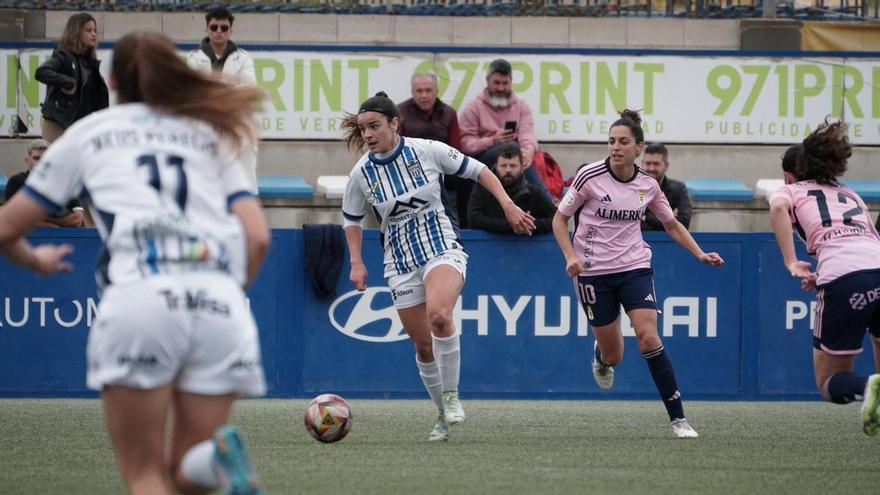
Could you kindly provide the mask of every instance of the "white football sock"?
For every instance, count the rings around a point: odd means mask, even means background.
[[[440,337],[432,336],[433,344],[432,344],[434,356],[440,370],[443,391],[458,391],[460,371],[460,343],[459,334],[457,333],[449,337]]]
[[[213,440],[209,439],[198,443],[189,449],[184,455],[181,464],[181,473],[186,480],[194,484],[209,488],[217,488],[220,484],[220,480],[214,470],[213,465],[213,459],[215,450],[215,446]]]
[[[442,410],[442,385],[440,372],[436,362],[436,360],[429,363],[424,363],[420,361],[416,355],[416,361],[422,381],[429,394],[432,401],[434,402],[438,409]]]

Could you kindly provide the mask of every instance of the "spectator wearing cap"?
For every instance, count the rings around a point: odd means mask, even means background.
[[[8,179],[5,191],[5,201],[9,201],[12,196],[24,185],[30,173],[40,160],[44,152],[49,146],[49,142],[43,139],[34,139],[28,144],[24,160],[26,171],[14,175]],[[48,216],[37,225],[44,227],[79,227],[84,225],[84,211],[78,200],[73,200],[67,204],[65,211],[58,215]]]
[[[461,113],[459,121],[461,134],[462,151],[484,163],[494,164],[502,145],[512,142],[517,143],[522,152],[525,178],[528,182],[539,186],[546,195],[550,197],[536,170],[532,166],[532,160],[539,147],[534,131],[533,113],[528,103],[512,91],[512,66],[506,59],[496,59],[490,63],[486,78],[487,86],[477,97],[466,104]]]

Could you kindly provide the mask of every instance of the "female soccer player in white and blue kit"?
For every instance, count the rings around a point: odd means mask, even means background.
[[[73,268],[63,259],[71,246],[30,246],[24,236],[46,215],[76,197],[82,197],[90,208],[105,246],[96,274],[102,293],[98,317],[87,338],[87,386],[101,392],[108,430],[127,489],[133,494],[171,494],[174,487],[185,493],[203,493],[222,484],[227,493],[263,493],[248,463],[238,432],[227,424],[234,399],[239,395],[263,395],[265,387],[257,330],[241,286],[252,282],[268,250],[269,236],[261,207],[240,165],[233,160],[235,147],[246,144],[253,136],[251,118],[263,96],[254,86],[235,86],[187,68],[168,39],[157,33],[134,33],[121,38],[114,49],[111,86],[118,91],[119,105],[91,115],[75,124],[49,148],[20,192],[0,209],[0,250],[14,262],[43,275]],[[166,458],[165,427],[169,413],[173,421],[169,454]]]
[[[358,161],[352,171],[343,199],[343,211],[351,264],[351,280],[359,291],[366,289],[367,271],[361,257],[362,228],[361,221],[371,209],[380,224],[384,250],[384,275],[391,290],[395,308],[416,349],[416,360],[421,378],[440,414],[429,437],[431,441],[448,440],[449,425],[464,422],[465,414],[458,397],[460,362],[460,339],[452,321],[452,311],[465,281],[467,256],[458,237],[456,222],[444,200],[442,179],[445,174],[454,174],[462,178],[478,181],[502,204],[507,219],[516,233],[529,235],[535,228],[533,218],[519,209],[507,195],[497,177],[483,164],[440,142],[398,136],[400,121],[397,106],[382,92],[362,103],[357,115],[347,115],[343,123],[349,148],[359,152],[366,146],[369,150]]]

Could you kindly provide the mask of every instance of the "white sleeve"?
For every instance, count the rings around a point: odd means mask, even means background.
[[[427,146],[433,159],[446,175],[455,175],[462,178],[476,181],[482,171],[486,166],[477,160],[466,155],[460,151],[444,143],[437,141],[428,141]]]
[[[369,207],[365,193],[365,185],[360,166],[356,166],[351,174],[345,190],[342,202],[342,211],[344,219],[344,228],[351,225],[360,226],[363,219],[367,212]]]
[[[76,141],[77,133],[67,133],[56,141],[47,149],[42,158],[29,175],[22,190],[39,203],[50,213],[59,214],[63,212],[67,203],[72,199],[79,197],[83,190],[83,163],[81,151],[82,147]]]
[[[226,159],[220,159],[220,178],[222,187],[227,199],[227,205],[230,206],[239,199],[258,196],[256,186],[248,176],[244,165],[237,158],[225,153]],[[221,150],[225,148],[220,147]]]

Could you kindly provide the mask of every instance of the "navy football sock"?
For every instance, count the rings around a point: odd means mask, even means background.
[[[824,395],[826,399],[834,403],[841,404],[846,404],[861,398],[863,394],[867,381],[867,377],[858,375],[850,371],[844,371],[832,375],[826,382],[824,388]]]
[[[662,344],[658,348],[642,354],[647,363],[656,387],[667,410],[670,420],[680,419],[685,417],[680,393],[677,384],[674,370],[672,364],[667,355]]]

